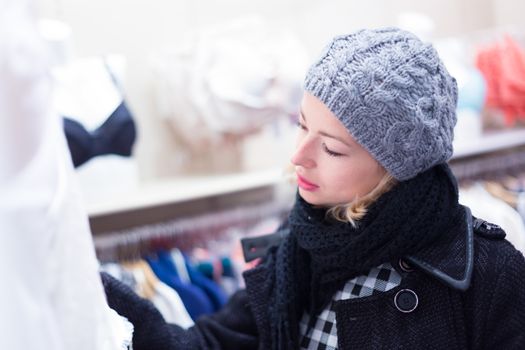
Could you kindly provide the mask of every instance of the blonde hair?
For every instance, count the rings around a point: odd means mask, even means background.
[[[359,220],[363,218],[367,211],[367,208],[373,203],[382,195],[390,190],[397,184],[397,180],[387,172],[373,190],[361,198],[357,198],[353,201],[347,204],[334,206],[327,211],[327,215],[332,217],[337,220],[343,222],[349,222],[352,226],[356,227]]]

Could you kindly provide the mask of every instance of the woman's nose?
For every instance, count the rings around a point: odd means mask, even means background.
[[[306,168],[311,168],[315,166],[315,161],[312,146],[313,146],[312,141],[307,138],[305,138],[298,143],[295,151],[292,156],[291,161],[294,165],[299,166]]]

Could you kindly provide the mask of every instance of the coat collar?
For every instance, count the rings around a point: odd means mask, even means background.
[[[454,289],[464,291],[468,289],[470,285],[472,277],[474,264],[474,230],[476,229],[481,235],[486,236],[490,234],[492,238],[501,238],[505,233],[495,225],[488,224],[484,221],[479,219],[473,218],[470,210],[467,206],[463,206],[464,217],[459,224],[452,228],[457,234],[443,235],[451,239],[439,241],[424,249],[415,254],[405,257],[408,262],[416,268]],[[252,271],[252,275],[260,275],[259,271]],[[485,225],[488,228],[484,230]],[[280,235],[282,238],[282,231]]]
[[[468,207],[464,207],[464,217],[461,223],[453,228],[458,234],[446,235],[452,239],[440,241],[417,253],[406,257],[405,258],[409,263],[452,288],[463,291],[467,290],[470,285],[473,271],[474,259],[474,229],[473,218]]]

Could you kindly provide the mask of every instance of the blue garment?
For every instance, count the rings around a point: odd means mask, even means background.
[[[196,268],[192,266],[187,257],[185,256],[185,260],[187,269],[190,277],[191,282],[202,289],[206,293],[210,299],[214,307],[215,311],[219,310],[226,303],[227,299],[226,293],[224,291],[219,285],[212,280],[208,278],[203,274]]]
[[[216,311],[220,309],[227,301],[227,297],[223,290],[215,283],[211,280],[207,278],[195,268],[191,265],[187,257],[184,255],[185,264],[192,284],[204,292],[213,306],[213,310]],[[178,276],[177,271],[170,253],[165,251],[160,251],[157,255],[159,259],[169,271]]]
[[[228,257],[223,257],[221,260],[221,261],[223,268],[223,276],[225,276],[235,278],[236,276],[234,272],[234,269],[233,264],[230,258]]]
[[[197,270],[201,272],[206,277],[213,280],[214,272],[215,268],[212,261],[206,260],[208,261],[199,261],[196,266]],[[235,275],[231,260],[229,257],[221,257],[220,260],[222,268],[222,276],[230,277],[235,278]]]
[[[201,261],[197,264],[196,268],[206,277],[210,279],[213,279],[214,273],[214,267],[211,261]]]
[[[199,316],[213,312],[214,308],[208,296],[200,288],[190,284],[183,283],[177,274],[172,260],[165,259],[169,257],[169,253],[161,252],[158,257],[147,257],[146,259],[154,272],[160,280],[175,290],[179,295],[192,319],[196,320]],[[161,260],[160,256],[164,257]]]

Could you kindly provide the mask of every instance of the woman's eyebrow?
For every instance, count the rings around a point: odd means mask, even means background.
[[[340,137],[333,135],[330,134],[323,131],[319,131],[318,133],[323,136],[331,138],[339,141],[349,147],[352,147],[347,141]]]
[[[341,137],[333,135],[324,131],[319,131],[318,134],[319,134],[326,137],[332,138],[342,143],[351,148],[352,147],[346,140]],[[306,119],[304,114],[302,110],[300,111],[300,115],[304,120],[306,123]]]

